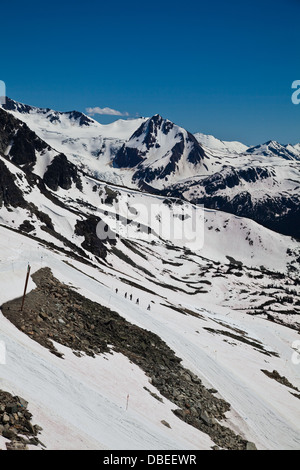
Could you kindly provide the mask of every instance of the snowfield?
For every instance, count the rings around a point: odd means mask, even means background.
[[[123,292],[129,287],[119,280],[114,269],[103,271],[71,261],[74,267],[63,262],[64,256],[48,250],[34,241],[0,227],[1,255],[1,303],[22,295],[27,264],[31,264],[33,272],[46,265],[50,267],[55,277],[79,290],[83,295],[115,310],[131,322],[156,333],[182,358],[185,366],[197,374],[207,386],[216,388],[222,397],[230,402],[232,408],[228,415],[228,425],[255,443],[258,449],[296,449],[300,446],[298,397],[292,396],[288,388],[264,375],[260,369],[277,370],[299,388],[300,384],[300,368],[292,362],[293,342],[298,339],[297,331],[275,324],[270,325],[268,321],[214,305],[213,300],[205,305],[180,292],[172,294],[172,303],[192,308],[201,312],[202,317],[185,316],[161,304],[163,289],[157,289],[156,297],[137,288],[132,288],[131,292],[140,298],[140,305],[124,301]],[[155,391],[145,374],[121,354],[108,354],[93,358],[86,356],[78,358],[67,348],[57,344],[58,350],[64,353],[64,359],[60,359],[19,331],[1,313],[0,320],[0,340],[5,342],[7,353],[6,364],[1,365],[1,388],[28,401],[33,420],[43,428],[40,439],[47,449],[210,449],[213,444],[208,436],[181,421],[171,411],[177,407],[163,398],[163,404],[153,398],[143,387]],[[202,328],[221,326],[225,328],[240,328],[251,338],[261,342],[267,351],[275,351],[279,357],[267,356],[246,344],[225,342],[222,338]],[[150,312],[145,308],[150,299],[154,302]],[[164,426],[162,420],[168,421],[171,428]],[[28,289],[35,288],[32,281]],[[119,287],[118,295],[113,289]],[[2,438],[2,449],[6,440]]]

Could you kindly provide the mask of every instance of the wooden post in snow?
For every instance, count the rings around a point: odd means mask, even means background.
[[[22,303],[20,311],[22,311],[24,306],[25,297],[28,283],[30,271],[30,267],[31,268],[29,264],[28,265],[26,279],[25,284],[23,296]]]

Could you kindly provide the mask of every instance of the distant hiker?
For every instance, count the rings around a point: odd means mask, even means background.
[[[147,308],[147,310],[150,310],[150,303]]]
[[[139,298],[137,298],[136,303],[137,304],[139,304]]]
[[[132,300],[132,294],[130,294],[130,300]]]
[[[116,287],[115,292],[118,293],[118,288],[117,289]]]
[[[125,298],[127,298],[127,291],[125,294]]]

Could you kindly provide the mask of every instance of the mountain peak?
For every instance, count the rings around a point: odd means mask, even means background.
[[[2,104],[2,108],[7,111],[14,111],[18,112],[22,114],[28,114],[33,110],[38,109],[40,109],[33,106],[21,103],[14,100],[8,97],[5,98],[5,103]],[[50,109],[46,109],[43,111],[50,111]]]
[[[34,114],[39,115],[43,115],[52,123],[61,123],[65,119],[69,119],[72,123],[76,122],[80,126],[88,126],[94,123],[94,120],[83,113],[75,110],[63,112],[55,111],[50,108],[43,108],[29,105],[18,102],[8,97],[7,96],[5,102],[2,106],[3,109],[7,111],[14,112],[24,115]]]
[[[286,160],[299,160],[299,154],[296,148],[292,147],[292,146],[280,144],[278,141],[271,140],[264,143],[250,148],[246,150],[246,153],[255,155],[268,156],[272,157],[273,156],[280,157]]]
[[[199,168],[205,157],[205,152],[201,145],[192,134],[167,119],[162,118],[158,113],[141,124],[128,141],[124,143],[117,153],[114,159],[114,166],[117,168],[136,168],[136,172],[133,176],[133,180],[142,180],[148,184],[161,186],[176,178],[179,174],[186,177],[190,176],[195,173],[195,168]]]

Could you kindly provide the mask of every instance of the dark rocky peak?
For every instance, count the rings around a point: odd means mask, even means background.
[[[86,115],[78,111],[74,111],[76,110],[64,113],[62,114],[68,115],[68,116],[70,120],[74,120],[78,122],[80,126],[88,126],[95,121],[93,121],[93,120]]]
[[[134,175],[134,179],[144,179],[147,183],[157,178],[161,179],[165,178],[170,174],[176,172],[177,168],[177,164],[182,157],[186,158],[187,162],[196,165],[202,162],[206,155],[203,148],[193,135],[182,128],[156,114],[143,123],[132,135],[128,141],[124,143],[115,156],[113,163],[115,167],[122,168],[131,168],[139,166],[139,171]],[[150,168],[145,169],[143,164],[147,165],[147,161],[148,157],[157,155],[158,150],[161,156],[169,156],[162,163],[162,167],[154,169]]]
[[[130,141],[139,140],[141,136],[144,136],[140,144],[145,144],[147,149],[154,147],[157,143],[157,137],[160,130],[163,134],[167,135],[174,125],[171,121],[164,119],[158,114],[156,114],[141,125],[134,133],[129,140]]]
[[[35,114],[44,115],[52,123],[61,123],[62,116],[65,117],[71,121],[76,121],[79,126],[88,126],[95,121],[86,115],[81,112],[75,110],[71,111],[63,112],[56,111],[49,108],[43,108],[32,106],[18,102],[6,97],[6,102],[2,106],[2,108],[8,111],[12,111],[17,112],[21,114]]]
[[[8,97],[7,96],[4,104],[2,104],[2,108],[9,111],[14,111],[18,112],[22,114],[29,114],[33,111],[42,108],[37,108],[29,105],[18,102],[13,100]],[[50,109],[45,109],[42,111],[46,112],[51,110]]]

